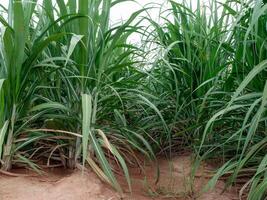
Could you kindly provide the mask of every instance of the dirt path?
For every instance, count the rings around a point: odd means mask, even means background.
[[[0,200],[83,200],[146,200],[153,199],[157,200],[170,199],[184,200],[188,199],[207,200],[233,200],[238,198],[235,191],[229,191],[221,195],[221,192],[224,185],[221,181],[216,188],[211,192],[205,194],[200,197],[196,195],[200,188],[207,182],[206,178],[201,177],[196,179],[194,186],[191,187],[189,181],[191,165],[190,158],[189,156],[183,156],[176,158],[170,162],[166,160],[160,160],[159,163],[161,174],[159,182],[155,185],[154,180],[154,171],[151,166],[145,166],[145,176],[140,173],[140,170],[130,169],[133,181],[133,196],[126,192],[122,197],[111,189],[110,187],[100,181],[93,172],[88,172],[83,175],[77,170],[73,172],[67,172],[60,170],[53,170],[46,175],[41,177],[9,177],[2,175],[0,177]],[[121,181],[122,185],[125,185],[124,181]]]

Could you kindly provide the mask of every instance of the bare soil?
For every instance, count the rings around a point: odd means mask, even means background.
[[[133,182],[133,191],[131,195],[128,190],[125,182],[122,177],[118,177],[125,190],[125,194],[121,195],[116,192],[108,185],[100,181],[98,177],[92,172],[88,171],[83,174],[80,170],[71,171],[67,171],[63,169],[54,169],[41,176],[12,177],[5,175],[0,175],[0,200],[148,200],[152,199],[157,200],[170,199],[185,200],[189,199],[204,200],[236,200],[238,196],[236,190],[232,189],[221,194],[224,187],[224,183],[220,181],[213,191],[200,195],[200,190],[207,182],[209,175],[207,172],[211,167],[207,165],[201,167],[193,185],[190,181],[191,165],[191,160],[190,156],[180,156],[170,161],[163,159],[159,161],[160,171],[160,180],[155,184],[155,166],[144,164],[144,171],[134,168],[130,169],[131,175]],[[29,171],[27,175],[31,175]]]

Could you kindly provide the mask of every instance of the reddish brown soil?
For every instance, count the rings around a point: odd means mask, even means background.
[[[191,186],[190,181],[191,161],[190,156],[181,156],[174,159],[170,162],[166,160],[160,160],[159,163],[161,173],[159,181],[156,185],[154,182],[155,174],[152,166],[145,166],[145,175],[136,169],[130,169],[133,182],[133,194],[131,195],[127,192],[126,185],[123,180],[120,180],[125,189],[125,195],[120,195],[115,192],[108,186],[100,181],[93,172],[86,172],[83,174],[78,170],[71,172],[67,172],[63,170],[55,169],[43,176],[31,177],[11,177],[3,175],[0,175],[0,200],[84,200],[146,200],[153,199],[157,200],[170,199],[184,200],[188,199],[205,200],[232,200],[237,199],[237,192],[233,191],[228,191],[222,194],[221,193],[224,186],[223,182],[219,182],[216,188],[212,191],[199,196],[200,189],[207,181],[205,170],[208,166],[202,167],[203,169],[199,171],[194,186]]]

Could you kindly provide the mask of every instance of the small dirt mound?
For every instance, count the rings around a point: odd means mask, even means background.
[[[104,184],[92,173],[85,173],[83,174],[79,171],[75,171],[70,174],[66,175],[67,174],[62,175],[56,174],[52,171],[44,176],[36,177],[18,177],[14,178],[6,177],[0,177],[0,194],[1,200],[52,200],[96,200],[118,199],[115,192],[112,191],[108,186]]]

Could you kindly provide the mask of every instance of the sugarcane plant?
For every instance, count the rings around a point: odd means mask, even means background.
[[[6,14],[8,15],[7,20],[2,16],[0,18],[2,24],[1,29],[1,63],[0,67],[1,87],[0,96],[1,94],[0,121],[1,130],[0,149],[1,165],[3,169],[7,170],[11,168],[11,164],[14,156],[22,162],[27,163],[29,160],[22,155],[16,153],[19,149],[27,144],[29,138],[20,139],[20,145],[15,147],[14,144],[24,128],[28,126],[30,121],[39,117],[37,116],[28,116],[34,95],[43,76],[47,76],[45,70],[42,76],[37,72],[41,70],[34,67],[38,63],[42,56],[44,49],[52,42],[58,41],[65,33],[56,33],[45,38],[45,32],[38,32],[32,19],[34,16],[36,1],[30,3],[19,1],[9,1],[9,7]],[[30,139],[33,140],[37,139],[37,136]]]
[[[151,159],[155,158],[148,134],[149,127],[140,127],[139,120],[152,114],[154,119],[163,125],[163,131],[168,134],[168,128],[160,112],[151,100],[157,98],[152,95],[142,91],[142,85],[145,84],[146,72],[135,67],[140,61],[142,50],[129,43],[128,38],[134,33],[138,33],[140,29],[138,17],[144,10],[140,10],[132,14],[128,20],[119,25],[111,25],[109,16],[112,7],[124,1],[99,0],[95,1],[82,0],[72,1],[66,1],[60,0],[55,2],[49,1],[38,2],[16,1],[10,0],[9,9],[3,11],[8,13],[7,20],[4,16],[0,18],[4,28],[2,32],[1,62],[1,138],[0,143],[2,167],[6,170],[10,169],[13,164],[28,166],[37,171],[42,166],[62,166],[72,168],[81,165],[83,169],[88,165],[97,173],[101,179],[109,183],[118,191],[122,191],[113,172],[122,168],[130,189],[131,185],[127,164],[135,162],[135,154],[136,150]],[[13,59],[16,54],[17,59]]]

